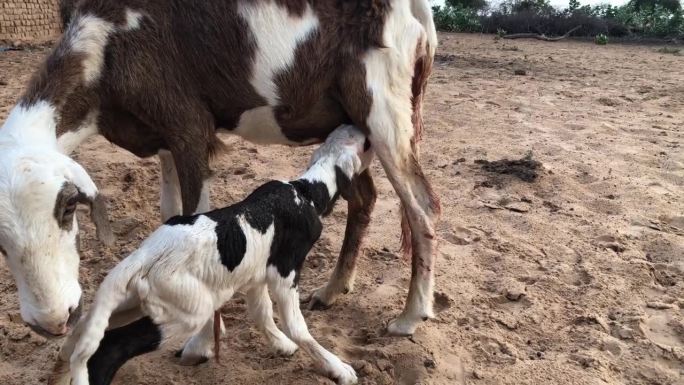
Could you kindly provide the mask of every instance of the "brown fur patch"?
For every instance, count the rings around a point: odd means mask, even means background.
[[[64,0],[63,7],[64,20],[78,21],[79,15],[90,14],[120,26],[125,24],[126,7],[146,15],[137,30],[113,32],[106,47],[102,72],[95,85],[84,87],[83,62],[85,56],[70,51],[70,41],[77,32],[75,27],[70,28],[32,80],[20,103],[27,105],[45,100],[55,105],[58,113],[58,136],[78,128],[93,110],[98,110],[98,130],[111,142],[139,156],[152,156],[162,149],[172,151],[182,187],[183,213],[188,214],[195,210],[204,180],[210,176],[209,159],[224,147],[216,136],[216,128],[234,129],[243,112],[268,104],[249,83],[256,50],[256,39],[237,9],[238,1],[210,0],[199,2],[184,0],[153,2],[138,0]],[[275,0],[295,16],[301,16],[310,5],[319,20],[319,31],[297,49],[294,65],[275,77],[281,104],[274,107],[277,119],[287,137],[294,141],[322,140],[340,124],[352,122],[364,129],[372,98],[365,87],[365,74],[361,60],[367,50],[381,46],[385,18],[391,7],[389,0]],[[270,0],[248,0],[256,3]]]
[[[348,279],[353,273],[356,267],[356,262],[366,236],[377,197],[377,192],[370,171],[366,170],[358,176],[353,179],[350,191],[347,198],[348,206],[347,221],[343,243],[339,256],[338,265],[335,270],[334,274],[342,275],[343,279]]]
[[[70,231],[73,226],[73,220],[75,213],[76,205],[80,203],[87,203],[90,207],[91,215],[91,219],[96,226],[96,231],[99,239],[106,245],[112,245],[115,239],[110,224],[107,214],[106,205],[106,200],[99,194],[91,200],[78,190],[77,186],[73,183],[65,182],[57,195],[53,215],[60,228],[66,231]]]

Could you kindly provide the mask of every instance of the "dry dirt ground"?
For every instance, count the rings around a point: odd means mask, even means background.
[[[397,254],[399,234],[398,201],[377,163],[373,166],[380,193],[368,239],[360,264],[355,291],[326,312],[304,312],[315,338],[356,367],[362,384],[684,384],[684,120],[684,57],[656,52],[656,46],[595,45],[583,42],[496,41],[490,36],[443,34],[425,108],[427,135],[422,147],[424,169],[442,198],[444,213],[437,229],[440,240],[437,266],[436,319],[425,324],[411,339],[384,336],[383,325],[400,311],[406,294],[411,265]],[[237,298],[222,309],[228,332],[222,339],[223,360],[189,368],[178,366],[170,348],[131,362],[121,370],[116,384],[331,384],[311,370],[311,361],[300,352],[291,358],[273,357],[259,333],[246,320],[244,301]],[[120,238],[115,248],[102,249],[94,239],[92,226],[82,211],[82,282],[89,298],[102,276],[158,225],[158,160],[140,160],[99,138],[83,144],[76,156],[110,199],[111,212]],[[215,206],[235,202],[268,178],[293,178],[304,168],[312,148],[260,147],[226,136],[231,152],[218,159],[212,195]],[[4,262],[0,262],[0,384],[35,384],[44,382],[60,344],[35,335],[19,321],[15,288]],[[326,222],[324,234],[309,258],[302,276],[304,295],[327,280],[342,242],[346,207],[342,203]],[[0,121],[4,119],[45,50],[0,53]],[[484,170],[480,160],[520,159],[530,152],[542,165],[533,181]]]

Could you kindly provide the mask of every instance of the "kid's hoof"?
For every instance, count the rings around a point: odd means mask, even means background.
[[[183,357],[181,353],[181,357],[179,363],[179,364],[183,366],[196,366],[205,363],[209,361],[209,357],[203,356],[194,356],[190,355],[184,356]]]
[[[335,380],[338,385],[350,385],[357,384],[358,380],[355,372],[353,368],[348,364],[342,363],[342,365],[337,371],[337,373],[332,373],[331,377]]]

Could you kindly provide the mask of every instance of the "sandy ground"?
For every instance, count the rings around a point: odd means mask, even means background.
[[[684,384],[684,149],[684,57],[657,53],[654,46],[598,46],[582,42],[495,41],[491,36],[443,34],[426,106],[427,135],[423,147],[423,165],[443,201],[444,215],[437,227],[440,243],[437,266],[436,320],[427,323],[411,338],[385,337],[383,325],[400,311],[406,296],[411,265],[397,255],[399,233],[398,202],[376,161],[374,168],[380,193],[369,236],[360,264],[356,290],[326,312],[304,312],[314,337],[358,368],[361,384]],[[291,358],[274,357],[257,331],[246,320],[244,300],[237,298],[222,309],[228,330],[222,341],[223,360],[189,368],[178,366],[170,348],[129,363],[120,373],[116,384],[331,384],[311,370],[311,361],[300,352]],[[110,199],[111,212],[120,238],[115,248],[102,249],[94,239],[94,228],[82,211],[82,281],[89,299],[102,276],[158,225],[158,160],[140,160],[98,138],[83,145],[76,156]],[[303,170],[311,150],[256,146],[227,136],[231,152],[218,159],[212,195],[215,206],[235,202],[269,178],[291,178]],[[35,335],[19,321],[15,288],[4,262],[0,266],[0,384],[42,384],[53,364],[59,344]],[[326,223],[324,233],[303,270],[303,293],[307,294],[328,279],[341,245],[346,208],[342,203]],[[45,50],[0,53],[0,121],[4,119],[31,72],[45,54]],[[537,179],[531,182],[483,170],[477,160],[518,159],[530,152],[542,165]]]

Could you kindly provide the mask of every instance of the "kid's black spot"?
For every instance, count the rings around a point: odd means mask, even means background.
[[[344,199],[348,200],[350,199],[349,194],[351,185],[351,181],[347,175],[337,166],[335,166],[336,183],[337,187],[337,193],[335,197],[331,201],[330,205],[333,207],[340,194]],[[330,207],[329,211],[332,211],[332,207]]]
[[[223,221],[218,222],[215,229],[217,237],[217,247],[221,258],[221,262],[232,272],[241,262],[246,252],[246,238],[236,218],[234,216]]]
[[[90,384],[95,385],[105,385],[110,384],[114,376],[120,367],[126,362],[134,357],[156,350],[159,346],[161,341],[161,333],[159,327],[152,321],[150,317],[145,317],[125,326],[107,331],[98,348],[94,355],[89,359],[87,364]]]
[[[330,212],[331,201],[332,201],[326,186],[323,182],[312,182],[302,179],[290,182],[298,192],[300,196],[313,203],[318,213],[322,213],[324,216]]]
[[[299,271],[309,250],[321,234],[322,228],[319,215],[330,207],[330,197],[325,183],[298,180],[290,183],[275,181],[268,182],[258,188],[242,201],[232,206],[203,214],[217,222],[216,231],[218,239],[217,247],[223,264],[232,271],[240,264],[245,254],[248,240],[239,225],[239,218],[243,217],[249,226],[264,235],[272,225],[274,233],[267,265],[275,266],[282,277],[287,277],[295,270],[295,284],[299,278]],[[301,201],[299,205],[294,202],[298,194]]]
[[[199,215],[195,215],[187,216],[178,215],[170,218],[165,222],[165,225],[173,226],[178,225],[194,225]]]

